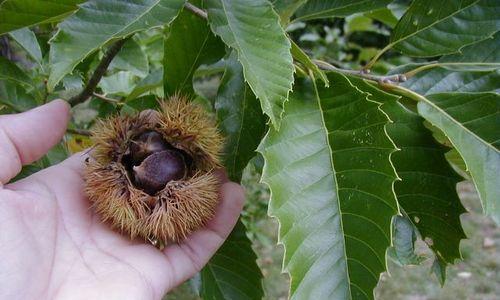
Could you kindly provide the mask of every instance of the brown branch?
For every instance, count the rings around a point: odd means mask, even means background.
[[[184,6],[185,8],[193,13],[198,16],[204,19],[208,19],[208,17],[207,12],[188,2],[186,2]]]
[[[92,95],[96,88],[99,82],[106,71],[110,63],[120,50],[129,37],[117,41],[112,45],[110,47],[106,52],[99,64],[96,68],[90,79],[84,89],[77,96],[71,97],[68,101],[72,107],[87,100]]]

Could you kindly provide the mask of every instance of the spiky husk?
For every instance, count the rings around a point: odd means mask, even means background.
[[[168,101],[162,103],[161,108],[162,112],[159,116],[160,129],[167,141],[176,147],[184,150],[191,154],[197,164],[198,170],[208,170],[222,166],[219,160],[223,139],[218,131],[214,120],[208,117],[206,112],[201,106],[190,103],[186,98],[175,95]]]
[[[164,243],[182,240],[193,231],[201,227],[213,217],[218,200],[219,181],[212,171],[220,166],[219,157],[223,140],[216,128],[215,123],[200,106],[192,103],[181,97],[176,96],[161,104],[161,112],[146,111],[136,116],[114,117],[99,123],[93,131],[94,146],[85,170],[86,192],[97,213],[114,227],[134,238],[138,236],[150,240],[158,240]],[[133,185],[125,168],[120,161],[127,150],[131,139],[138,134],[147,130],[154,130],[162,134],[165,140],[177,148],[184,150],[193,158],[194,170],[186,180],[170,181],[164,189],[152,196],[137,188]]]

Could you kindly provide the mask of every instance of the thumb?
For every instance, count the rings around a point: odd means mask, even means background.
[[[69,116],[69,106],[64,100],[57,100],[23,113],[10,115],[0,116],[0,185],[5,184],[21,171],[22,165],[31,163],[43,156],[53,146],[60,141],[65,132]]]

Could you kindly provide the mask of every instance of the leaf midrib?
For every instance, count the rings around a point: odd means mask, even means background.
[[[313,81],[314,93],[318,105],[318,109],[320,113],[322,127],[325,132],[325,136],[326,144],[329,154],[333,180],[335,184],[335,196],[336,194],[335,200],[337,201],[337,205],[339,217],[340,227],[342,233],[343,255],[346,265],[345,270],[348,282],[348,295],[352,300],[351,282],[349,271],[347,263],[348,259],[346,251],[345,238],[345,233],[343,223],[341,208],[340,204],[338,184],[337,179],[335,175],[335,170],[333,160],[333,155],[332,150],[330,146],[330,140],[324,116],[318,89],[315,81]]]
[[[210,33],[209,29],[206,33],[205,37],[201,46],[198,50],[198,51],[194,60],[190,67],[189,71],[183,80],[180,87],[182,87],[180,89],[182,90],[191,74],[195,73],[194,72],[194,67],[196,66],[201,55],[206,46],[207,41],[208,41]]]
[[[433,26],[438,23],[440,23],[452,17],[466,9],[478,3],[481,0],[476,0],[476,1],[458,10],[452,14],[449,15],[444,18],[437,20],[434,22],[418,30],[417,30],[410,34],[406,36],[395,41],[391,41],[391,43],[387,47],[391,47],[415,35]]]
[[[245,116],[247,105],[246,106],[247,96],[247,85],[244,81],[243,84],[244,86],[243,91],[244,93],[243,98],[241,118],[240,126],[239,127],[238,134],[235,147],[236,149],[236,153],[240,153],[240,149],[241,133],[243,129],[243,125],[245,120]],[[232,162],[233,172],[236,170],[236,164],[237,156],[233,154],[233,164]]]
[[[225,270],[229,270],[227,269],[212,263],[208,263],[208,267],[217,285],[219,293],[224,297],[226,296],[220,284],[220,283],[224,283],[234,288],[237,292],[245,297],[245,298],[250,299],[246,293],[238,287],[229,283],[229,282],[219,279],[215,276],[215,272],[214,267],[218,267]]]

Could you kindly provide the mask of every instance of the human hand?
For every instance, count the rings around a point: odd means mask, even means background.
[[[82,169],[85,155],[76,154],[59,164],[41,171],[15,183],[5,185],[21,170],[21,166],[37,160],[61,139],[64,134],[69,117],[69,106],[63,101],[57,100],[22,114],[0,116],[0,299],[161,299],[166,292],[196,274],[222,244],[236,223],[244,201],[243,191],[240,186],[225,179],[220,191],[220,201],[215,217],[203,228],[194,233],[181,243],[168,246],[162,251],[137,239],[133,241],[113,231],[94,214],[83,192]]]

